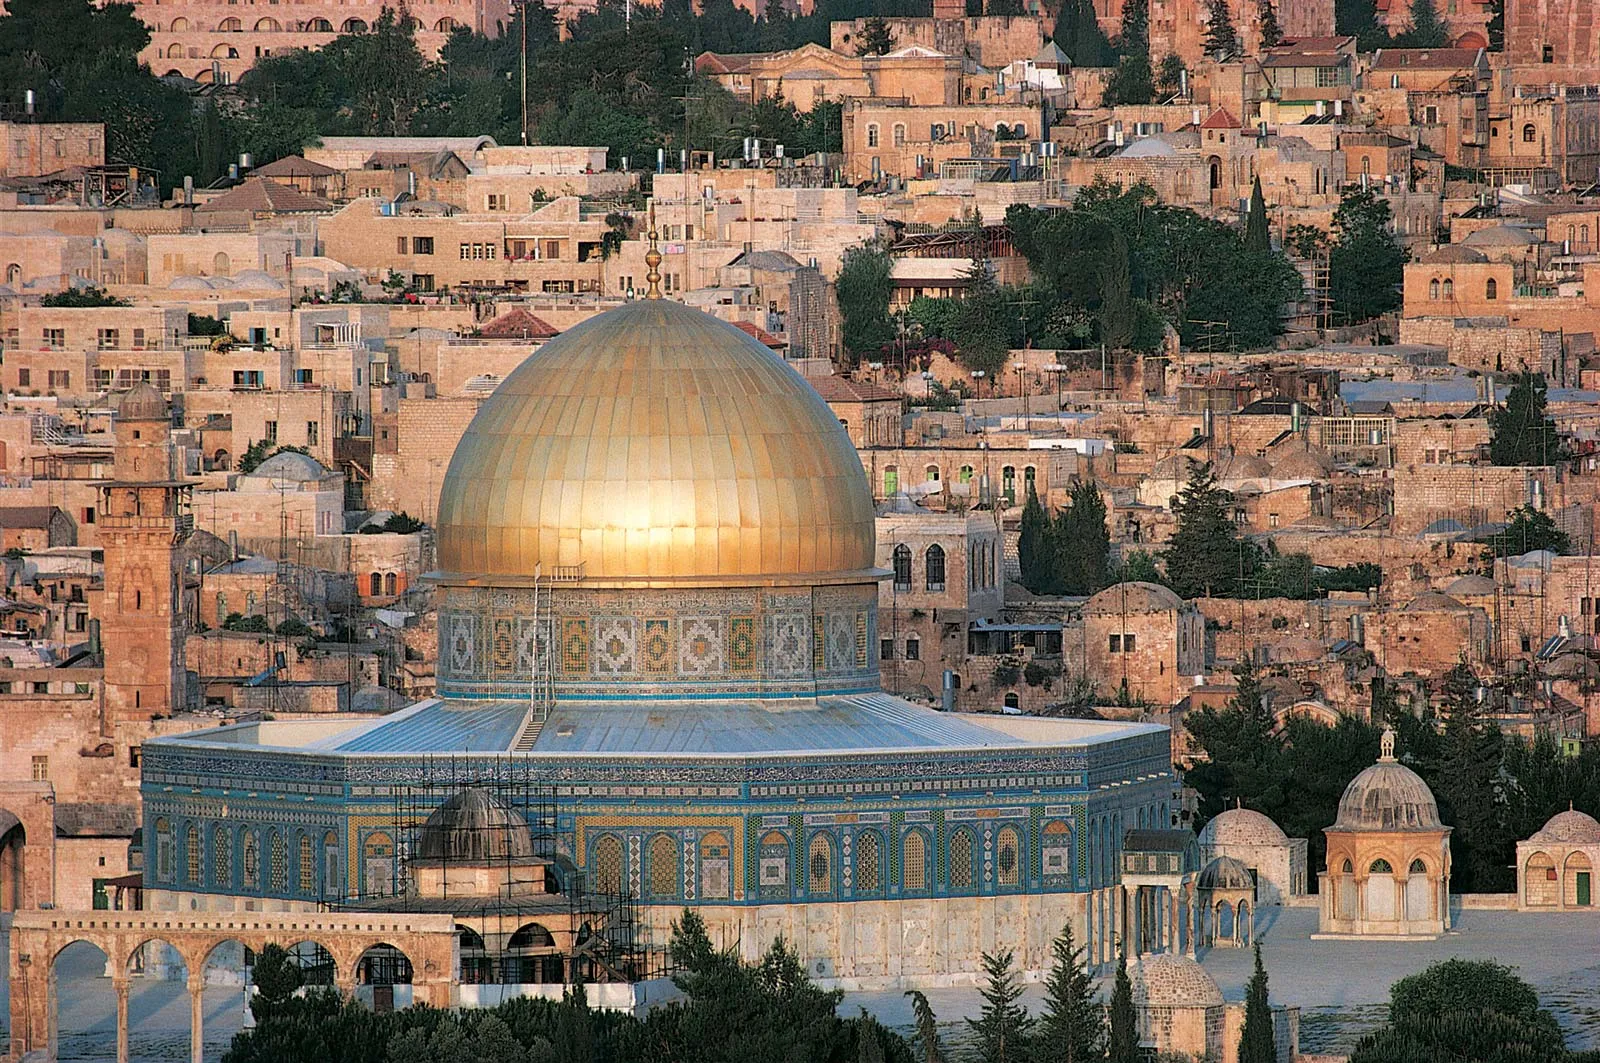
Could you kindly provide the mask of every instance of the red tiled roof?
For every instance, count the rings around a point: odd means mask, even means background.
[[[1200,129],[1237,129],[1242,128],[1241,123],[1225,108],[1218,108],[1202,122]]]
[[[320,198],[308,195],[295,189],[261,177],[251,177],[232,189],[198,207],[198,212],[241,211],[272,213],[328,211],[333,209],[331,204]]]
[[[479,330],[479,336],[486,338],[507,339],[548,339],[556,336],[560,333],[545,321],[525,309],[516,307],[497,317]]]
[[[781,340],[757,326],[751,323],[743,321],[735,321],[734,326],[745,332],[767,347],[776,350],[786,346],[786,342]]]
[[[903,396],[873,383],[855,381],[837,374],[819,377],[807,377],[808,381],[826,402],[900,401]]]

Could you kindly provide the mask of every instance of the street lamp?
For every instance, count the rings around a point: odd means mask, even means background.
[[[975,381],[975,387],[978,399],[982,397],[981,391],[983,378],[987,376],[986,372],[982,370],[973,370],[970,374]]]
[[[1025,417],[1031,416],[1031,406],[1028,394],[1024,387],[1023,374],[1028,367],[1020,360],[1011,364],[1018,378],[1019,395],[1024,398],[1024,409]]]
[[[1052,373],[1055,377],[1057,385],[1057,413],[1062,409],[1062,376],[1069,368],[1058,363],[1053,363],[1044,367],[1045,371]]]
[[[934,378],[934,374],[930,371],[925,370],[920,374],[925,384],[925,403],[931,406],[931,389]]]

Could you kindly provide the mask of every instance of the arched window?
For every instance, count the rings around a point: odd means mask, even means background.
[[[242,855],[243,886],[248,890],[260,889],[260,867],[259,850],[256,832],[247,827],[243,834]]]
[[[374,597],[382,595],[382,574],[375,572],[371,573],[369,582],[370,588],[370,595]]]
[[[1439,299],[1440,289],[1440,282],[1436,277],[1430,280],[1428,288],[1428,295],[1430,299],[1435,300]]]
[[[617,836],[608,834],[599,838],[594,845],[591,865],[594,877],[594,888],[603,893],[618,894],[622,893],[623,873],[623,848],[621,840]]]
[[[169,30],[174,33],[186,32],[189,28],[189,24],[185,18],[180,17],[174,19],[170,25]]]
[[[1072,829],[1064,820],[1054,820],[1044,825],[1041,849],[1041,862],[1044,875],[1048,878],[1066,878],[1071,875],[1072,865]]]
[[[232,858],[232,833],[227,827],[218,826],[213,830],[211,872],[213,885],[220,887],[232,887],[234,874]]]
[[[1498,295],[1498,286],[1496,278],[1487,278],[1485,285],[1485,296],[1486,300],[1496,300]]]
[[[892,497],[898,493],[898,470],[896,465],[887,465],[883,471],[883,494],[887,497]]]
[[[948,885],[951,890],[971,890],[975,884],[974,861],[975,843],[972,835],[966,828],[959,828],[951,834],[948,846]]]
[[[357,18],[349,18],[342,24],[342,32],[348,34],[365,32],[368,28],[367,24],[361,19]]]
[[[254,28],[256,32],[276,32],[281,30],[281,26],[275,19],[269,18],[262,18],[257,21]]]
[[[1522,133],[1522,141],[1525,143],[1534,143],[1536,140],[1536,130],[1534,124],[1528,123],[1523,126]]]
[[[185,838],[186,854],[186,880],[188,884],[197,886],[201,883],[202,861],[202,854],[201,835],[197,826],[192,824],[187,828]]]
[[[1385,875],[1393,873],[1392,867],[1386,859],[1382,858],[1378,858],[1372,862],[1369,868],[1369,874],[1381,874]]]
[[[1034,493],[1036,482],[1036,467],[1031,465],[1024,468],[1024,486],[1027,493]]]
[[[925,482],[930,483],[939,483],[941,475],[939,467],[933,464],[925,466]]]
[[[174,873],[172,849],[174,842],[171,824],[166,818],[158,818],[155,827],[156,837],[155,841],[156,873],[159,881],[171,881]]]
[[[315,873],[316,867],[311,836],[301,832],[298,839],[298,889],[305,894],[314,893],[316,884]]]
[[[905,834],[902,845],[902,885],[905,891],[918,891],[925,890],[928,884],[927,863],[927,844],[925,835],[916,829]]]
[[[1341,873],[1346,875],[1353,874],[1353,868],[1352,863],[1348,858],[1342,863]]]
[[[288,858],[286,841],[275,831],[268,831],[268,868],[269,888],[271,892],[281,894],[288,891]]]
[[[313,32],[330,33],[333,29],[331,23],[325,18],[313,18],[306,23],[306,31]]]
[[[974,470],[972,466],[968,465],[964,465],[960,467],[958,478],[959,482],[964,484],[970,483],[974,475]]]
[[[678,853],[676,840],[666,833],[658,833],[652,837],[648,850],[649,866],[648,881],[652,898],[665,899],[676,897],[680,891],[678,869]]]
[[[808,891],[813,896],[826,896],[832,894],[834,877],[833,843],[828,835],[820,832],[813,835],[810,843],[808,855]]]
[[[939,544],[935,543],[929,546],[925,553],[925,569],[926,589],[931,592],[944,591],[946,584],[946,577],[945,552]]]
[[[1453,298],[1453,279],[1447,278],[1443,281],[1442,288],[1442,292],[1443,298],[1448,300]]]
[[[893,561],[894,587],[895,591],[909,591],[911,587],[911,550],[906,544],[896,544],[892,555]]]
[[[338,847],[336,836],[331,832],[325,832],[322,841],[321,895],[325,897],[333,897],[339,894]]]
[[[1428,872],[1425,862],[1420,858],[1415,858],[1409,866],[1408,873],[1412,875],[1424,875]]]
[[[1013,827],[1005,827],[999,833],[996,848],[996,868],[1000,886],[1015,886],[1019,884],[1021,875],[1020,846],[1019,835]]]
[[[879,893],[883,887],[882,846],[880,836],[877,832],[869,830],[858,834],[855,840],[854,863],[853,867],[855,892],[860,895],[869,895]]]
[[[1020,700],[1017,692],[1012,691],[1006,693],[1004,697],[1003,703],[1006,708],[1020,709]]]
[[[221,21],[218,26],[218,32],[242,32],[242,21],[237,18],[231,17]]]
[[[907,126],[903,123],[897,123],[892,126],[893,145],[897,148],[902,148],[906,145]]]
[[[397,594],[397,578],[396,574],[391,572],[386,574],[384,580],[384,588],[386,596],[393,596]]]
[[[445,33],[449,33],[453,31],[456,25],[453,19],[445,16],[437,21],[434,28],[436,32]]]
[[[880,139],[879,132],[879,125],[870,123],[867,127],[867,148],[878,148]]]
[[[759,888],[763,897],[780,898],[789,896],[789,879],[790,845],[789,840],[781,831],[770,831],[762,837],[759,852]]]
[[[369,896],[390,896],[394,891],[394,845],[392,839],[387,833],[379,831],[367,835],[362,845],[362,856],[363,892]]]
[[[727,837],[718,831],[703,835],[699,844],[699,870],[701,882],[700,892],[703,899],[728,899],[730,895],[730,882],[731,870],[730,861],[731,851]]]

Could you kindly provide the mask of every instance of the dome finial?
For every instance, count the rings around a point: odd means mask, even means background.
[[[649,245],[645,258],[648,269],[646,279],[648,286],[645,298],[655,300],[663,298],[660,288],[661,275],[658,269],[663,258],[657,246],[658,234],[655,223],[654,208],[652,204],[648,221],[650,226],[648,233]]]
[[[1380,741],[1380,762],[1392,762],[1396,761],[1395,752],[1395,733],[1392,727],[1386,726]]]

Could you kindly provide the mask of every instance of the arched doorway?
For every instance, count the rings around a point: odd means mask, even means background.
[[[499,980],[482,935],[473,928],[458,924],[456,928],[459,942],[459,954],[458,981],[463,985],[490,984]]]
[[[1405,884],[1405,912],[1407,921],[1425,921],[1434,918],[1433,892],[1425,862],[1417,857],[1410,863]]]
[[[76,941],[62,948],[51,961],[55,1000],[53,1041],[58,1059],[84,1058],[104,1053],[107,1045],[116,1045],[116,998],[109,975],[112,966],[105,952],[87,941]]]
[[[128,1031],[130,1058],[155,1058],[165,1049],[169,1051],[180,1037],[183,1044],[190,1044],[188,1016],[190,1011],[188,987],[190,973],[182,956],[176,948],[164,940],[152,938],[135,948],[126,961],[126,974],[129,978]],[[69,1003],[64,995],[60,1002],[64,1013]]]
[[[1592,866],[1589,858],[1584,852],[1574,852],[1568,855],[1565,863],[1563,896],[1564,904],[1574,907],[1591,907],[1594,903],[1592,876]]]
[[[1366,918],[1375,921],[1393,921],[1396,917],[1395,892],[1395,877],[1392,866],[1386,859],[1380,858],[1373,861],[1369,868],[1369,876],[1367,880],[1365,893],[1366,903]]]
[[[8,810],[0,809],[0,911],[14,911],[25,906],[25,860],[26,832],[19,818]]]
[[[399,948],[387,943],[381,943],[367,948],[355,963],[356,996],[378,1012],[387,1012],[410,1006],[412,998],[413,967],[408,957]]]
[[[226,277],[230,275],[231,271],[231,260],[228,254],[224,252],[217,252],[213,258],[213,274],[222,277]]]
[[[1214,155],[1209,157],[1207,161],[1209,188],[1214,191],[1222,188],[1222,164],[1219,156]]]
[[[1337,916],[1340,920],[1354,920],[1357,916],[1357,890],[1351,860],[1345,859],[1335,885],[1335,904]]]
[[[301,985],[334,987],[337,982],[337,964],[330,951],[316,941],[306,940],[287,947],[286,951],[299,969]]]
[[[564,974],[563,958],[558,951],[554,937],[546,927],[536,922],[522,925],[507,941],[502,963],[503,981],[513,984],[541,984],[562,983]]]

